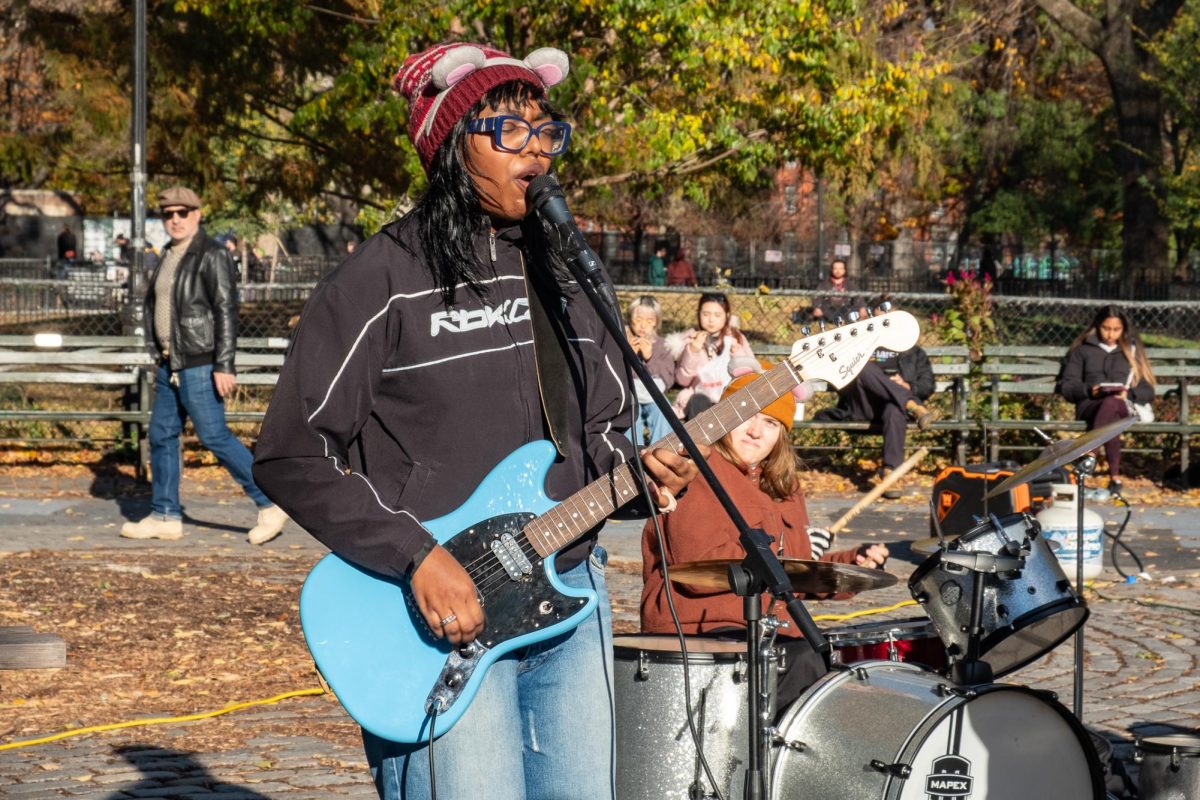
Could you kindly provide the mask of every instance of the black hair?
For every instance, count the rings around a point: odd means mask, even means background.
[[[457,122],[437,151],[429,167],[429,185],[414,209],[419,239],[428,267],[445,305],[455,304],[457,287],[461,284],[479,296],[487,293],[481,282],[484,268],[474,248],[474,237],[488,222],[477,192],[482,190],[472,180],[466,153],[467,126],[486,108],[520,108],[530,101],[536,102],[543,113],[557,120],[563,118],[538,89],[522,81],[510,81],[492,88]],[[522,228],[527,232],[540,230],[541,226],[525,224]]]

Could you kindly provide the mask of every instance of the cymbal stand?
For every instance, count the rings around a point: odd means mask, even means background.
[[[1076,555],[1076,593],[1082,602],[1083,596],[1084,572],[1084,515],[1085,489],[1087,477],[1094,471],[1097,463],[1096,457],[1090,453],[1075,461],[1074,468],[1077,477],[1076,498],[1077,524]],[[1084,627],[1082,623],[1075,633],[1074,654],[1073,713],[1082,722],[1084,656]]]

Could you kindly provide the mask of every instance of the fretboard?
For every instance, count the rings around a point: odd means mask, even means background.
[[[563,548],[610,516],[616,510],[639,495],[640,485],[630,464],[624,463],[609,474],[591,483],[544,514],[529,522],[523,530],[536,551],[544,558]],[[703,412],[685,424],[686,431],[697,443],[708,445],[715,442],[795,387],[799,381],[789,362],[783,361],[747,386]],[[679,450],[679,438],[672,433],[652,445],[652,449]]]

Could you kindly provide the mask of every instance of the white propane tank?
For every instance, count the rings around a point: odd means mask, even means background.
[[[1073,583],[1076,576],[1077,538],[1078,529],[1077,506],[1078,498],[1076,484],[1052,484],[1051,489],[1051,504],[1036,515],[1044,537],[1060,544],[1055,553],[1069,580]],[[1096,578],[1103,570],[1103,518],[1085,505],[1083,519],[1083,549],[1084,565],[1083,574],[1086,579]]]

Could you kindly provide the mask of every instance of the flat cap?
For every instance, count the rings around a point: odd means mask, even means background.
[[[157,197],[159,207],[180,206],[195,209],[201,208],[202,204],[200,197],[191,189],[183,186],[174,186],[159,193]]]

